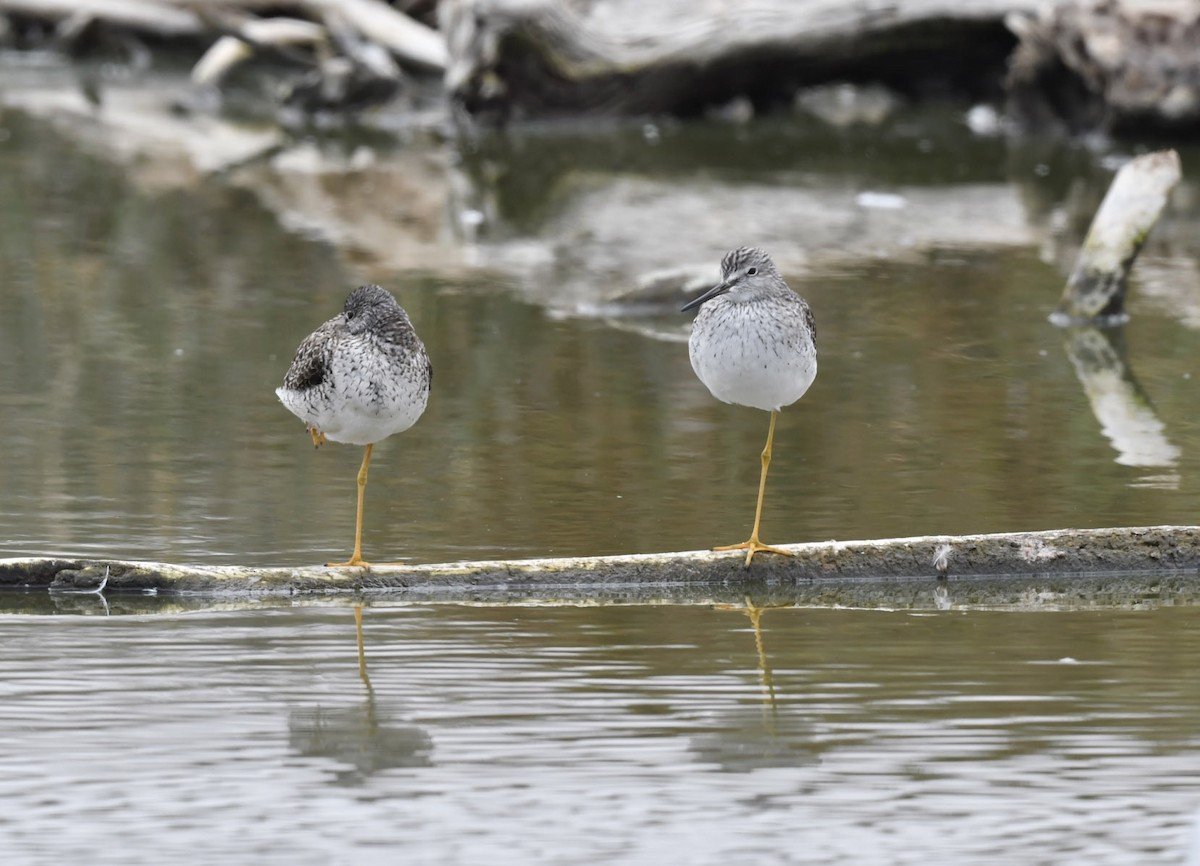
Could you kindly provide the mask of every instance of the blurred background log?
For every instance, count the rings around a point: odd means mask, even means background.
[[[885,92],[918,98],[947,96],[1006,103],[1013,127],[1034,132],[1056,127],[1073,134],[1091,131],[1196,130],[1200,120],[1200,5],[1191,0],[957,0],[761,0],[750,5],[726,0],[574,0],[276,0],[229,0],[218,5],[179,0],[0,0],[0,43],[50,45],[78,57],[100,42],[130,65],[146,65],[146,43],[187,42],[208,53],[196,73],[197,84],[219,87],[226,72],[249,58],[286,59],[303,67],[305,81],[296,83],[286,101],[307,110],[353,111],[400,91],[401,78],[387,64],[442,78],[443,94],[468,117],[495,121],[553,116],[713,113],[734,121],[804,102],[807,89],[835,82],[880,86]]]
[[[1144,132],[1148,127],[1163,130],[1196,130],[1200,114],[1200,4],[1185,0],[1067,0],[1043,5],[1035,15],[1012,14],[1007,21],[1020,40],[1010,65],[1007,83],[1009,113],[1026,130],[1043,130],[1056,125],[1070,131]]]
[[[307,112],[353,112],[390,99],[402,85],[401,63],[416,71],[440,74],[446,63],[445,45],[439,32],[380,0],[299,0],[269,4],[261,0],[233,0],[219,4],[196,4],[175,0],[0,0],[0,18],[52,27],[54,46],[74,57],[98,52],[113,57],[115,44],[126,65],[149,66],[148,59],[134,65],[132,58],[149,58],[145,42],[190,40],[207,48],[193,70],[193,82],[200,88],[218,88],[232,69],[255,56],[284,62],[298,69],[294,80],[280,90],[282,104]],[[93,80],[96,91],[91,98],[97,105],[103,100],[97,82]]]
[[[449,94],[472,114],[489,110],[528,116],[568,113],[694,113],[737,97],[748,97],[753,104],[790,99],[800,86],[835,80],[880,80],[897,89],[964,87],[989,79],[997,84],[1014,39],[1003,26],[1004,16],[1014,11],[1034,12],[1037,0],[917,0],[883,5],[865,0],[778,0],[748,4],[719,0],[697,3],[680,0],[648,4],[632,0],[565,4],[551,0],[442,0],[438,17],[450,51],[446,82]]]

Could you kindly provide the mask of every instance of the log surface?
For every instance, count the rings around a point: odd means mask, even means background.
[[[1122,166],[1115,177],[1093,221],[1060,301],[1058,312],[1069,320],[1109,319],[1122,316],[1129,273],[1147,237],[1167,205],[1170,194],[1183,176],[1177,151],[1165,150],[1139,156]]]
[[[909,608],[1134,606],[1200,602],[1200,526],[1159,526],[910,538],[787,545],[795,557],[763,556],[744,569],[741,554],[703,551],[599,557],[409,565],[374,565],[369,569],[343,569],[314,566],[281,567],[195,566],[149,562],[54,558],[0,559],[0,588],[79,596],[101,590],[106,594],[137,593],[205,595],[218,599],[372,595],[412,601],[474,602],[595,601],[636,603],[739,600],[751,592],[800,605]]]
[[[906,58],[928,57],[955,58],[959,66],[983,59],[994,40],[985,36],[990,31],[1000,37],[1000,61],[1007,52],[1004,16],[1013,12],[1034,13],[1040,0],[915,0],[883,4],[869,0],[762,0],[749,4],[717,0],[644,3],[639,0],[590,0],[570,4],[549,0],[445,0],[439,6],[439,22],[448,46],[446,85],[451,94],[471,111],[498,107],[531,115],[582,112],[624,114],[685,111],[701,103],[730,98],[766,82],[781,83],[780,70],[790,70],[811,81],[850,77],[855,69],[902,68]]]

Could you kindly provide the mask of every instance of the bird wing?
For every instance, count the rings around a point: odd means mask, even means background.
[[[331,367],[334,348],[345,330],[340,316],[326,322],[306,338],[300,345],[284,379],[284,387],[295,391],[306,391],[319,386],[323,383]]]

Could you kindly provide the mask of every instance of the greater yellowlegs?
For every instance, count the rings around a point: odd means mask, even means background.
[[[764,494],[778,411],[803,397],[817,373],[814,320],[808,304],[787,285],[768,254],[758,248],[740,248],[727,254],[722,261],[720,282],[682,308],[683,312],[700,306],[689,340],[689,355],[694,372],[717,399],[770,412],[770,422],[766,445],[761,455],[761,473],[752,536],[744,543],[714,548],[718,550],[746,549],[747,568],[757,552],[765,551],[790,556],[790,552],[761,543],[759,536]]]
[[[366,447],[357,479],[357,511],[354,550],[349,561],[329,566],[368,566],[360,554],[364,496],[373,444],[411,427],[425,411],[430,390],[433,366],[406,313],[390,293],[375,284],[356,288],[347,298],[342,313],[324,323],[301,343],[282,385],[276,392],[283,405],[304,422],[316,447],[329,440]]]

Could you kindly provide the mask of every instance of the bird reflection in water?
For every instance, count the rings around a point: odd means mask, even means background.
[[[769,767],[795,767],[813,764],[819,760],[819,750],[812,721],[797,711],[797,705],[780,702],[766,648],[762,620],[766,611],[776,608],[794,607],[792,603],[757,605],[747,596],[743,605],[722,604],[714,606],[717,611],[739,611],[749,618],[754,637],[762,695],[758,708],[739,704],[718,716],[712,729],[693,738],[690,748],[699,761],[715,764],[727,772],[746,772]]]
[[[363,784],[369,777],[385,769],[423,767],[431,765],[432,739],[422,727],[403,723],[381,709],[368,672],[363,635],[362,607],[357,605],[354,610],[357,637],[358,671],[365,690],[364,700],[360,704],[344,707],[307,707],[294,710],[289,718],[289,745],[299,756],[330,759],[340,766],[335,773],[335,784],[351,786]]]
[[[746,597],[744,605],[716,605],[714,609],[724,611],[740,611],[748,616],[753,630],[761,682],[764,690],[764,719],[769,709],[772,718],[777,713],[778,707],[772,672],[765,650],[761,621],[764,612],[772,607],[780,608],[792,606],[782,604],[776,605],[756,606],[750,597]]]

